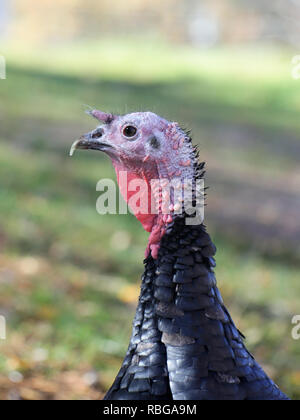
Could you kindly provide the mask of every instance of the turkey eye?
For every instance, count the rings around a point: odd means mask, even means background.
[[[135,136],[137,132],[137,128],[133,126],[129,125],[127,126],[123,129],[123,135],[128,138],[134,137]]]

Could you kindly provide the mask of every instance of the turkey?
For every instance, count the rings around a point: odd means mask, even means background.
[[[138,112],[125,115],[115,115],[92,109],[90,114],[102,123],[96,129],[84,135],[72,145],[71,156],[75,149],[91,149],[104,152],[110,157],[116,172],[120,191],[130,206],[136,193],[130,185],[133,181],[139,188],[139,204],[143,203],[143,211],[137,205],[133,212],[146,231],[150,233],[144,264],[140,296],[133,324],[132,334],[127,353],[116,379],[105,397],[106,400],[288,400],[286,396],[265,373],[245,347],[242,335],[236,327],[224,303],[217,287],[214,273],[216,249],[203,223],[193,223],[191,214],[186,211],[183,186],[187,180],[192,192],[188,201],[195,207],[197,188],[195,184],[204,177],[204,163],[198,163],[198,151],[192,144],[190,136],[177,123],[168,121],[151,112]],[[164,193],[163,185],[175,179],[177,183],[171,191]],[[176,188],[181,192],[175,195]]]

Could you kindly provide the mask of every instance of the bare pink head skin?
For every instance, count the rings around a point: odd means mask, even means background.
[[[170,181],[174,178],[182,180],[187,179],[193,179],[195,171],[196,160],[195,151],[187,134],[174,122],[170,122],[151,112],[138,112],[125,115],[115,115],[96,110],[87,112],[103,123],[91,132],[81,137],[76,145],[76,149],[91,149],[105,152],[111,159],[116,172],[119,186],[123,197],[129,200],[134,191],[128,191],[128,183],[134,179],[144,179],[150,187],[152,179],[166,179]],[[166,230],[168,224],[172,221],[174,216],[172,206],[168,214],[151,214],[151,197],[156,201],[159,208],[162,204],[161,194],[156,190],[148,188],[148,214],[134,213],[146,231],[150,232],[149,240],[146,252],[147,257],[150,252],[153,258],[157,258],[160,241]],[[127,171],[127,186],[120,180],[120,173]]]

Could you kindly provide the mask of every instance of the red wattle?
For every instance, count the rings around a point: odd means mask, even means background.
[[[129,203],[131,198],[138,193],[138,207],[143,210],[147,210],[141,212],[140,210],[132,209],[135,216],[140,222],[145,230],[150,233],[147,247],[145,252],[146,258],[150,253],[155,260],[157,258],[160,245],[160,241],[165,232],[166,220],[172,221],[171,214],[164,218],[162,214],[151,214],[151,198],[152,196],[151,187],[145,175],[141,176],[133,171],[124,170],[119,163],[120,162],[114,163],[114,165],[121,194],[126,202]],[[147,186],[147,187],[140,190],[138,186],[136,189],[134,185],[138,185],[142,179]]]

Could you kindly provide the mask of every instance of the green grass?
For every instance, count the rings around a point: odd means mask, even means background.
[[[65,46],[38,51],[12,46],[2,47],[8,63],[7,80],[0,82],[1,103],[0,164],[0,309],[7,317],[8,339],[0,343],[0,376],[6,377],[13,370],[21,371],[25,379],[40,376],[50,378],[54,383],[61,372],[98,370],[102,391],[107,388],[115,376],[127,347],[138,289],[147,234],[132,216],[97,215],[95,207],[97,197],[96,184],[100,178],[115,177],[109,159],[99,154],[79,152],[70,160],[67,150],[78,135],[94,127],[95,123],[82,114],[82,104],[86,103],[117,112],[138,109],[149,109],[192,126],[196,138],[202,138],[206,149],[220,162],[227,155],[216,149],[202,133],[209,124],[228,124],[259,128],[272,143],[272,133],[280,131],[294,135],[299,129],[299,114],[298,86],[290,77],[290,61],[288,53],[227,50],[200,52],[161,45],[105,41],[92,45]],[[299,269],[283,260],[265,260],[258,252],[241,249],[220,234],[216,234],[215,240],[218,246],[217,271],[220,287],[238,325],[246,333],[248,345],[276,381],[294,398],[300,399],[299,343],[291,339],[291,317],[299,311]],[[228,165],[235,165],[237,155],[241,166],[266,174],[284,162],[279,171],[296,167],[294,157],[266,156],[259,161],[259,149],[250,154],[233,148],[228,151]],[[43,348],[48,356],[42,363],[34,358],[34,350]]]
[[[161,107],[169,109],[170,116],[181,102],[184,120],[189,122],[195,119],[194,114],[201,120],[218,118],[275,128],[299,128],[298,113],[300,109],[299,94],[299,85],[291,76],[291,60],[293,53],[289,51],[282,52],[270,49],[220,49],[201,51],[177,46],[176,49],[163,43],[153,43],[134,40],[103,40],[96,43],[57,46],[44,49],[31,48],[26,45],[11,45],[0,47],[0,51],[6,57],[8,68],[7,82],[1,86],[3,104],[8,112],[12,106],[19,115],[64,118],[72,118],[78,111],[78,104],[88,98],[94,104],[112,107],[115,111],[124,112],[127,104],[129,108],[149,106],[159,111]],[[17,81],[14,75],[22,70],[17,79],[22,84],[22,89],[10,86]],[[66,104],[70,107],[69,115],[64,114]],[[145,98],[144,90],[151,85]],[[125,101],[120,103],[120,93]],[[161,102],[168,100],[168,107]],[[49,106],[52,102],[57,106],[53,107]],[[202,105],[201,110],[194,105]],[[107,98],[107,89],[111,94]],[[159,91],[159,103],[156,95]]]

